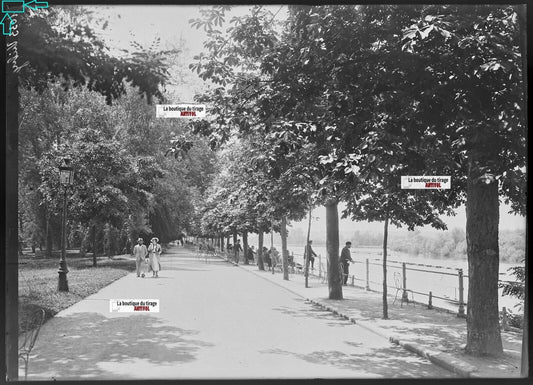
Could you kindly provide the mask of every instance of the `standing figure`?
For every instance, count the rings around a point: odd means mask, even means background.
[[[151,239],[151,243],[148,248],[149,258],[149,268],[152,272],[154,277],[158,277],[158,273],[161,269],[160,261],[161,247],[159,244],[159,238],[155,237]]]
[[[240,238],[235,245],[234,247],[235,259],[236,264],[240,263],[239,262],[240,255],[240,251],[243,251],[242,247],[240,243]],[[245,257],[246,259],[246,256]]]
[[[255,259],[255,253],[254,246],[251,246],[248,251],[248,258],[250,261],[254,261]]]
[[[315,252],[313,250],[311,244],[312,246],[312,240],[309,240],[309,242],[304,252],[304,266],[305,264],[305,259],[308,258],[311,265],[311,269],[314,269],[314,261],[316,256],[317,256]]]
[[[351,245],[351,241],[347,241],[345,246],[342,250],[340,258],[340,262],[342,263],[344,276],[343,277],[343,284],[346,285],[348,280],[349,270],[349,264],[350,262],[354,262],[352,258],[351,257],[350,249]]]
[[[265,263],[266,261],[269,270],[270,270],[272,265],[271,262],[270,253],[267,247],[263,246],[262,250],[262,254],[264,261]]]
[[[138,244],[134,246],[133,250],[133,254],[135,258],[136,264],[136,271],[137,277],[140,277],[142,264],[148,253],[147,249],[142,238],[138,238],[137,243]],[[142,277],[144,277],[144,273],[142,273]]]
[[[271,263],[272,267],[271,271],[273,275],[275,271],[275,267],[279,264],[280,260],[280,256],[279,252],[274,248],[276,247],[272,247],[269,253],[270,255]]]

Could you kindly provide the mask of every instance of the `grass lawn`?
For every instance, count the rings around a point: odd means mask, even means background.
[[[110,258],[104,257],[98,258],[98,267],[92,267],[92,258],[67,257],[67,263],[69,271],[67,275],[69,292],[57,292],[59,259],[36,258],[32,255],[19,256],[19,302],[18,306],[19,316],[19,335],[32,327],[31,315],[38,309],[44,309],[46,314],[45,321],[52,317],[60,311],[76,303],[122,277],[135,270],[135,262],[129,255],[117,256]]]

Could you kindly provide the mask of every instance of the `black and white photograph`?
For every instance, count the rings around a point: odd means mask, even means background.
[[[524,382],[529,375],[527,226],[528,8],[525,3],[419,4],[362,3],[256,4],[60,4],[38,0],[2,0],[5,77],[5,167],[4,348],[6,381],[279,380],[366,381],[488,379]]]

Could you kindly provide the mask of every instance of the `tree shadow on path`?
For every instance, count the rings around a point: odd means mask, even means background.
[[[71,379],[88,378],[97,379],[101,378],[130,379],[139,378],[139,373],[134,362],[142,361],[147,365],[156,369],[158,365],[176,365],[185,364],[195,360],[196,353],[202,348],[214,346],[210,343],[189,338],[199,332],[184,329],[164,324],[156,317],[144,313],[108,318],[94,312],[84,312],[62,317],[57,317],[49,321],[39,338],[30,358],[28,379]],[[131,370],[125,376],[123,366],[120,373],[113,373],[112,363],[122,364],[132,361]],[[108,369],[103,369],[101,363],[105,362]]]
[[[278,349],[272,349],[261,352],[268,354],[277,354],[291,356],[313,364],[321,364],[347,370],[346,376],[352,378],[402,378],[411,377],[428,378],[435,377],[435,371],[441,372],[438,378],[447,377],[456,377],[453,373],[438,369],[429,362],[425,362],[416,356],[408,355],[399,347],[376,348],[372,349],[356,346],[359,351],[349,354],[343,352],[334,350],[326,351],[315,351],[305,354]],[[346,341],[347,344],[353,345],[353,343]]]

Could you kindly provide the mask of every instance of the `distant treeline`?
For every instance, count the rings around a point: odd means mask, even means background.
[[[466,235],[463,229],[455,228],[450,230],[440,232],[436,234],[424,234],[419,230],[411,231],[404,234],[389,234],[389,249],[415,255],[446,259],[466,260]],[[499,232],[500,261],[511,263],[521,263],[525,257],[525,230],[504,230]],[[382,247],[383,237],[382,232],[368,231],[356,231],[349,234],[341,234],[341,245],[344,238],[351,240],[355,247],[369,246]],[[289,233],[289,244],[305,244],[305,237],[301,229],[295,229]],[[314,233],[312,237],[315,244],[325,243],[324,235]]]
[[[392,235],[389,243],[392,250],[408,253],[408,254],[447,259],[455,259],[466,260],[467,256],[466,245],[466,237],[464,229],[454,228],[454,229],[433,234],[423,234],[419,231],[408,232],[406,235]],[[525,257],[525,230],[505,230],[499,232],[499,245],[500,261],[511,263],[521,263]],[[372,237],[368,234],[363,233],[361,234],[356,234],[356,238],[362,241],[361,245],[371,239],[373,241],[380,236]]]

